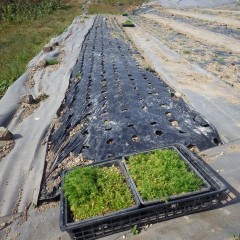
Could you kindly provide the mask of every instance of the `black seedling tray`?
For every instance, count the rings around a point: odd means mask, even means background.
[[[218,174],[196,155],[190,152],[187,148],[182,145],[175,145],[180,152],[201,174],[205,179],[211,185],[211,189],[207,192],[192,196],[188,196],[164,203],[147,206],[143,206],[137,209],[116,214],[107,215],[101,218],[92,219],[88,221],[69,223],[68,217],[69,211],[62,194],[61,199],[60,226],[61,230],[66,231],[75,239],[84,240],[91,240],[103,237],[127,230],[131,229],[133,226],[137,225],[138,227],[155,223],[198,212],[207,210],[216,207],[218,204],[222,194],[226,189],[226,185],[218,178]]]
[[[113,160],[115,161],[111,161],[102,163],[92,164],[84,167],[94,166],[103,167],[107,167],[114,166],[119,167],[121,171],[125,178],[126,182],[132,193],[132,195],[135,201],[135,205],[131,207],[124,209],[105,214],[105,215],[93,217],[88,219],[77,222],[80,227],[83,223],[83,225],[99,220],[106,218],[104,217],[109,217],[117,215],[121,213],[125,213],[135,209],[139,208],[140,204],[140,202],[136,193],[135,189],[132,184],[132,183],[129,179],[128,174],[122,162],[117,160]],[[77,223],[72,220],[72,216],[67,200],[64,196],[63,191],[61,191],[60,204],[60,227],[62,231],[66,230],[65,226],[69,227],[76,224]],[[64,181],[64,178],[67,173],[76,169],[76,167],[72,169],[64,171],[62,175],[62,180],[61,185],[63,190]]]
[[[139,154],[142,153],[150,153],[150,152],[158,150],[171,149],[178,153],[178,154],[181,158],[187,165],[189,169],[190,170],[194,172],[199,178],[203,180],[203,185],[201,189],[202,190],[191,192],[175,195],[170,196],[167,200],[168,201],[170,201],[182,198],[189,196],[193,196],[202,193],[207,192],[211,190],[211,186],[210,185],[201,174],[191,163],[186,157],[182,155],[180,151],[174,146],[168,146],[168,147],[152,149],[151,150],[138,153]],[[123,158],[124,164],[128,173],[130,180],[135,188],[138,196],[141,203],[146,206],[155,204],[159,203],[164,202],[164,201],[160,199],[156,199],[148,201],[143,199],[140,194],[136,185],[129,171],[128,170],[127,164],[129,160],[129,156],[133,156],[138,154],[133,154],[132,155],[124,156]]]

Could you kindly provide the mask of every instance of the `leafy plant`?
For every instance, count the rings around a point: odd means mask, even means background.
[[[203,184],[202,179],[198,178],[194,172],[189,170],[187,164],[182,160],[177,152],[171,149],[165,149],[163,150],[156,150],[149,153],[144,153],[131,156],[127,162],[127,166],[130,173],[135,183],[140,194],[144,200],[151,200],[160,199],[166,201],[170,196],[199,190]]]
[[[138,235],[140,232],[137,226],[138,225],[134,225],[131,230],[131,233],[134,235]]]
[[[44,14],[43,16],[33,20],[25,17],[24,16],[13,21],[4,20],[0,20],[0,52],[1,56],[0,63],[0,98],[3,96],[7,89],[26,69],[26,65],[37,53],[41,51],[44,45],[52,38],[62,33],[72,22],[75,17],[81,14],[82,8],[81,8],[84,3],[84,0],[68,0],[68,7],[58,8],[49,14]],[[12,2],[16,3],[20,1],[20,0],[12,1],[0,1],[0,4],[4,4]],[[35,1],[31,1],[31,5],[35,5]],[[22,4],[25,0],[21,0]],[[25,10],[28,11],[30,7]],[[1,9],[0,14],[1,16]]]
[[[134,26],[133,22],[130,20],[126,20],[123,25],[126,26]]]
[[[130,190],[125,181],[125,179],[118,167],[114,166],[109,167],[105,167],[89,166],[90,167],[79,168],[72,171],[66,174],[63,187],[64,191],[64,195],[67,199],[75,220],[81,220],[95,216],[103,215],[107,213],[122,209],[127,208],[134,205],[134,199]]]

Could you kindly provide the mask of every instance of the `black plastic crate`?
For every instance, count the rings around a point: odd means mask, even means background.
[[[207,192],[211,190],[211,186],[205,179],[197,169],[192,165],[190,161],[187,160],[187,156],[186,158],[175,146],[171,146],[167,147],[155,149],[152,149],[148,151],[140,152],[143,153],[149,153],[153,151],[159,150],[170,149],[174,150],[187,165],[189,169],[189,170],[193,171],[199,178],[203,180],[203,184],[202,188],[198,191],[191,192],[175,195],[170,196],[167,201],[171,201],[189,196],[199,195],[198,194]],[[124,164],[129,175],[130,180],[135,188],[140,201],[143,205],[147,206],[163,202],[165,202],[159,199],[148,201],[143,200],[132,177],[131,176],[130,172],[128,170],[128,165],[129,157],[132,156],[137,155],[138,154],[131,154],[133,155],[124,156],[123,158]]]
[[[124,177],[125,177],[126,183],[131,191],[133,197],[135,201],[135,205],[131,207],[108,213],[102,216],[98,216],[86,219],[87,220],[78,221],[79,225],[91,223],[91,222],[101,220],[106,217],[110,217],[121,213],[125,213],[135,209],[139,208],[140,204],[140,202],[136,193],[135,189],[132,184],[132,183],[129,179],[128,174],[122,162],[118,160],[113,160],[115,161],[111,161],[102,163],[92,164],[84,167],[94,166],[103,167],[107,167],[114,166],[119,167]],[[60,200],[60,226],[61,230],[66,230],[65,227],[66,226],[76,225],[75,224],[72,220],[71,212],[68,206],[67,200],[64,196],[62,190]],[[64,181],[64,177],[68,172],[72,171],[78,167],[72,168],[74,169],[64,171],[62,175],[62,180],[61,185],[63,189]]]
[[[201,174],[211,186],[211,189],[207,192],[192,196],[188,196],[165,203],[160,203],[144,207],[127,212],[124,212],[117,214],[96,219],[86,222],[75,222],[70,224],[66,221],[68,212],[67,206],[62,194],[61,198],[60,227],[62,231],[67,231],[74,239],[85,240],[95,239],[110,235],[130,229],[135,225],[142,226],[164,221],[178,217],[210,209],[216,207],[218,204],[222,194],[226,189],[226,185],[218,178],[218,174],[196,155],[192,153],[185,147],[181,145],[175,145],[180,152]]]

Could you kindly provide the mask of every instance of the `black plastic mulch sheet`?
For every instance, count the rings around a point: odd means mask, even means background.
[[[164,146],[175,143],[181,143],[187,146],[196,146],[201,150],[216,146],[221,142],[217,132],[201,115],[192,109],[181,99],[174,97],[174,91],[160,79],[150,72],[141,68],[132,56],[133,52],[129,45],[119,38],[114,38],[112,33],[118,31],[114,24],[108,24],[108,20],[98,15],[92,28],[86,38],[76,66],[73,71],[72,80],[61,108],[62,116],[60,120],[61,124],[57,130],[52,129],[52,134],[49,139],[51,143],[51,149],[56,155],[56,160],[52,166],[52,170],[56,169],[59,163],[68,156],[71,152],[77,155],[81,153],[88,159],[99,161],[117,158],[127,154]],[[84,122],[86,126],[69,139],[70,132],[79,124]],[[46,196],[44,189],[46,182],[43,181],[42,198],[54,196],[57,189]],[[75,80],[81,78],[80,82]],[[46,181],[53,181],[53,178]]]

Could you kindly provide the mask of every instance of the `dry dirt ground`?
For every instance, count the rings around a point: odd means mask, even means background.
[[[155,5],[147,11],[141,14],[128,16],[135,23],[136,27],[122,29],[122,36],[134,46],[141,54],[138,59],[144,68],[144,65],[152,68],[169,84],[185,97],[186,100],[201,113],[216,127],[220,134],[224,143],[240,140],[240,92],[240,7],[236,7],[234,10],[226,8],[210,9],[197,8],[189,9],[174,9],[162,7],[158,5]],[[57,222],[58,216],[53,208],[58,206],[58,202],[41,204],[37,209],[32,206],[27,206],[21,216],[15,215],[0,219],[0,239],[30,239],[29,236],[34,236],[34,231],[38,233],[35,237],[35,239],[68,239],[67,235],[62,235],[58,228],[57,224],[54,224],[52,231],[48,228],[48,238],[46,238],[46,234],[45,229],[41,229],[41,223],[50,216]],[[0,159],[4,157],[10,151],[13,146],[12,142],[0,144]],[[75,160],[71,156],[67,159],[69,166],[75,165],[74,161],[78,164],[83,161],[81,156]],[[235,155],[240,153],[239,145],[229,146],[229,148]],[[29,215],[37,219],[39,226],[29,223]],[[126,18],[117,16],[113,20],[119,23],[119,27]],[[206,158],[207,163],[211,163],[215,161],[216,155]],[[213,233],[206,239],[218,239],[219,235]],[[226,233],[222,239],[231,239],[231,233]],[[26,230],[29,226],[34,229],[30,235]],[[48,153],[47,161],[52,161],[51,157],[51,153]],[[220,151],[218,157],[226,156]],[[23,225],[26,229],[21,230],[18,226]],[[204,226],[203,229],[209,231],[208,226]],[[114,237],[109,237],[106,239],[117,239]],[[148,239],[138,237],[135,239]],[[191,227],[191,222],[186,221]],[[194,215],[196,220],[198,215]],[[165,239],[160,237],[155,239]],[[65,169],[65,165],[61,168]],[[48,227],[45,223],[44,227]]]

